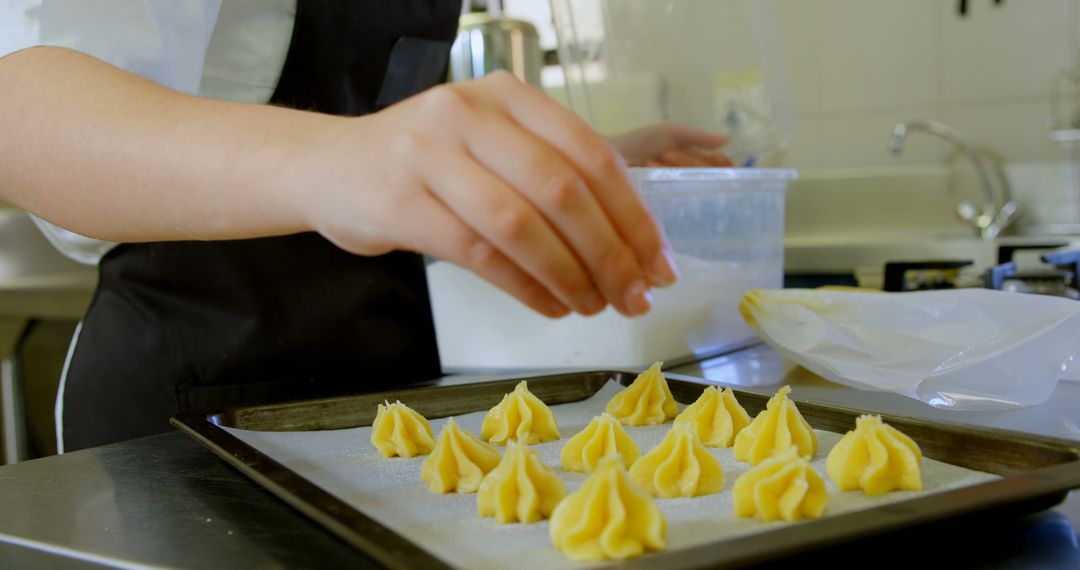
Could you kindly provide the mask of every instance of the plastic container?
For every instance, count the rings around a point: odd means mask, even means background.
[[[737,164],[772,164],[789,139],[793,129],[773,0],[551,0],[552,15],[559,41],[558,51],[564,77],[544,81],[550,95],[563,101],[601,133],[615,134],[658,121],[674,121],[730,134],[730,141],[725,149]]]
[[[427,271],[440,357],[445,371],[510,370],[568,368],[615,368],[640,369],[659,359],[671,364],[708,357],[746,345],[755,338],[738,313],[738,303],[746,289],[782,287],[785,190],[796,171],[773,169],[632,169],[632,175],[650,208],[663,225],[676,257],[681,279],[672,287],[654,290],[654,310],[642,317],[627,319],[610,308],[592,318],[575,315],[556,320],[543,317],[470,272],[442,260],[428,265]]]

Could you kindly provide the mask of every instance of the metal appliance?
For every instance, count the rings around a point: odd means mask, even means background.
[[[543,64],[543,55],[539,43],[539,36],[535,27],[527,21],[505,17],[492,13],[471,13],[461,16],[457,38],[451,50],[449,72],[450,81],[460,81],[478,78],[498,70],[507,70],[523,81],[541,88],[541,71]]]
[[[973,274],[962,271],[975,265],[973,260],[929,260],[894,262],[885,263],[882,289],[894,292],[965,287],[982,287],[1005,291],[1050,295],[1080,300],[1080,250],[1051,251],[1040,256],[1043,265],[1020,268],[1014,260],[1015,253],[1020,250],[1047,250],[1048,245],[999,246],[997,265],[985,269],[978,278],[972,280]]]

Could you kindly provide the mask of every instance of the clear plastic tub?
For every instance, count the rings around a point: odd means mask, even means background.
[[[615,134],[658,121],[673,121],[730,134],[730,141],[724,149],[740,164],[773,164],[790,137],[793,129],[773,0],[550,0],[563,75],[544,82],[551,96],[561,100],[603,134]]]
[[[664,227],[673,248],[681,280],[670,288],[654,290],[654,310],[642,317],[627,319],[610,308],[592,318],[573,315],[556,321],[537,314],[485,281],[449,262],[435,261],[427,270],[440,357],[445,371],[510,370],[568,368],[642,368],[659,359],[671,364],[703,358],[742,346],[756,337],[744,323],[736,307],[746,289],[782,287],[783,272],[784,201],[787,184],[797,176],[792,169],[632,169],[633,180]]]

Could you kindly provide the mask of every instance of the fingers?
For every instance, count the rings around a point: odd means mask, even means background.
[[[708,131],[676,123],[663,123],[653,128],[663,134],[661,147],[656,156],[644,162],[648,166],[691,167],[732,167],[733,163],[730,158],[716,149],[727,143],[729,139],[727,135]]]
[[[675,123],[658,123],[610,138],[611,142],[633,166],[660,167],[664,166],[681,167],[732,167],[732,160],[716,149],[728,142],[727,135],[703,130]]]
[[[632,249],[624,242],[611,223],[602,207],[578,171],[554,149],[503,116],[473,118],[468,146],[474,157],[505,182],[507,186],[517,189],[526,200],[541,213],[583,264],[602,295],[619,311],[628,315],[642,314],[650,308],[647,277],[639,265]]]
[[[580,174],[620,237],[630,245],[639,264],[644,270],[651,285],[661,286],[673,283],[677,277],[661,229],[634,188],[620,157],[608,143],[571,112],[554,103],[544,94],[517,81],[507,74],[495,74],[484,80],[498,95],[492,102],[493,106],[503,106],[513,120],[551,145]],[[627,294],[631,293],[632,284],[627,285]],[[480,96],[494,97],[488,92]]]
[[[704,159],[708,162],[710,166],[719,167],[733,167],[734,164],[730,157],[722,153],[709,153],[704,156]]]
[[[707,152],[696,150],[669,150],[662,153],[660,161],[650,161],[657,165],[677,167],[729,167],[733,166],[731,159],[722,153]]]
[[[454,263],[469,270],[503,290],[534,310],[548,317],[555,318],[566,316],[571,310],[551,294],[546,287],[538,282],[465,224],[429,193],[417,192],[409,195],[410,199],[399,210],[399,226],[404,227],[415,227],[421,231],[413,231],[403,243],[410,249],[424,252]]]
[[[667,123],[662,125],[671,138],[674,145],[678,147],[697,147],[705,149],[715,149],[722,146],[728,142],[727,135],[704,130],[676,123]]]
[[[429,150],[423,157],[423,177],[432,194],[454,214],[501,254],[507,257],[563,304],[583,314],[593,314],[603,309],[606,303],[594,286],[585,268],[539,211],[524,198],[487,169],[474,161],[463,148],[455,149],[442,145]]]
[[[693,153],[681,150],[676,150],[672,149],[666,151],[661,154],[661,161],[669,166],[682,167],[705,167],[710,165],[708,161]]]

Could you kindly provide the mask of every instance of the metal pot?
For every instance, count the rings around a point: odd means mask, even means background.
[[[461,16],[458,33],[450,54],[450,81],[460,81],[478,78],[497,70],[509,71],[523,81],[537,87],[541,86],[540,72],[543,65],[538,33],[535,27],[526,21],[480,13],[472,13]]]

